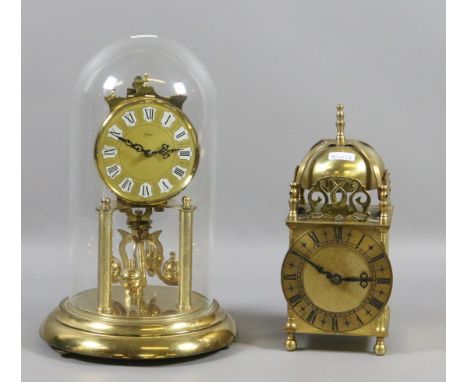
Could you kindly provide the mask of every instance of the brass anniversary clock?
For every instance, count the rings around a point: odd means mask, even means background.
[[[343,105],[337,105],[337,138],[319,141],[312,147],[296,170],[294,180],[290,185],[289,213],[286,223],[290,232],[290,247],[283,261],[281,279],[283,292],[288,306],[286,350],[292,351],[297,348],[295,333],[367,336],[376,336],[374,352],[382,356],[386,350],[384,339],[388,334],[390,312],[387,305],[392,289],[392,270],[388,255],[388,241],[392,212],[389,196],[390,192],[390,174],[385,168],[382,160],[372,147],[363,142],[345,139]],[[378,203],[373,204],[372,194],[377,195]]]
[[[209,112],[211,88],[208,76],[199,62],[185,48],[154,36],[134,36],[107,48],[97,56],[85,70],[81,82],[83,87],[77,120],[72,129],[71,188],[72,248],[75,266],[72,292],[46,320],[41,329],[41,336],[58,352],[117,359],[150,359],[183,357],[212,351],[225,347],[233,340],[236,330],[231,318],[210,295],[207,275],[209,255],[213,250],[211,242],[212,179],[215,168],[213,128]],[[187,102],[196,121],[192,123],[182,108]],[[148,73],[139,70],[150,67]]]

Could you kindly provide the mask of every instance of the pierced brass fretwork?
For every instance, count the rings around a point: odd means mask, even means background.
[[[313,217],[318,217],[329,220],[335,219],[339,217],[356,220],[366,220],[371,199],[370,195],[357,179],[342,177],[326,177],[319,180],[310,190],[308,194],[308,200],[310,207],[308,214]]]

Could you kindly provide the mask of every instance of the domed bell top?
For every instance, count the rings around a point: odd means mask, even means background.
[[[367,191],[380,188],[384,182],[385,170],[385,166],[380,156],[371,146],[364,142],[355,140],[349,140],[345,139],[344,131],[345,123],[343,110],[344,106],[340,104],[337,107],[336,119],[337,134],[336,139],[323,139],[316,143],[308,152],[298,167],[295,177],[295,183],[303,189],[310,189],[321,179],[327,177],[345,177],[358,180]]]

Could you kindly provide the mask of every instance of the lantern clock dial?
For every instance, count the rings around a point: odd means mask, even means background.
[[[196,133],[188,119],[180,110],[164,100],[152,97],[140,97],[126,100],[114,110],[105,121],[96,141],[95,152],[96,163],[100,176],[109,188],[122,199],[137,204],[152,204],[164,201],[174,196],[180,192],[187,186],[196,170],[198,158],[198,146]]]
[[[336,225],[330,225],[313,229],[303,234],[295,241],[285,257],[282,268],[282,288],[289,307],[302,319],[318,329],[329,332],[345,332],[360,328],[379,316],[387,303],[392,289],[392,272],[389,260],[382,246],[369,235],[355,228]]]

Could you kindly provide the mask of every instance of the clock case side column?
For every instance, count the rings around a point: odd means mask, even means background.
[[[112,226],[113,224],[112,217],[114,210],[111,206],[111,202],[109,198],[104,198],[101,202],[101,206],[97,208],[99,221],[98,256],[98,299],[97,303],[98,305],[97,312],[104,314],[112,314],[112,279],[111,270],[112,248]]]
[[[390,194],[391,190],[390,183],[390,172],[386,169],[382,177],[382,181],[378,189],[378,194],[380,214],[379,219],[380,242],[384,248],[387,255],[389,254],[389,233],[393,211],[393,207],[390,200]],[[386,305],[383,312],[377,321],[376,332],[376,341],[374,347],[374,353],[377,355],[384,355],[386,352],[385,337],[387,337],[389,333],[390,309],[388,305]]]
[[[191,294],[192,296],[192,258],[193,236],[193,212],[196,208],[192,206],[190,197],[184,196],[182,199],[182,204],[179,210],[179,252],[180,266],[179,289],[179,300],[178,311],[190,311],[192,308]]]
[[[290,208],[287,221],[296,222],[298,217],[297,211],[299,203],[303,198],[302,191],[297,183],[293,181],[290,185],[290,191],[289,206]],[[285,328],[285,331],[287,335],[284,345],[287,351],[292,351],[296,350],[297,346],[297,342],[295,336],[296,331],[295,318],[294,318],[291,310],[288,305],[287,310],[287,320]],[[289,232],[289,247],[291,247],[293,242],[295,239],[294,231],[288,224]],[[296,172],[297,174],[297,167]]]

